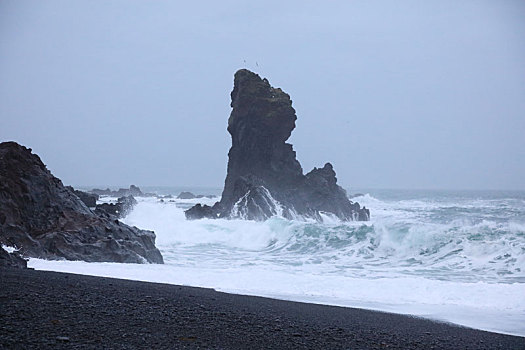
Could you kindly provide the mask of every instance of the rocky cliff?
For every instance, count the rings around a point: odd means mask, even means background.
[[[98,216],[92,211],[69,189],[63,186],[62,182],[52,175],[37,155],[32,154],[31,150],[12,142],[0,143],[0,243],[19,248],[20,253],[25,256],[52,259],[83,260],[92,262],[101,261],[131,263],[162,263],[163,259],[159,251],[155,246],[155,236],[153,232],[130,227],[114,219]]]
[[[343,220],[368,220],[370,216],[368,209],[360,207],[358,203],[352,203],[348,198],[345,191],[339,186],[332,165],[328,163],[322,168],[313,170],[305,176],[291,144],[285,143],[295,127],[296,115],[289,95],[279,88],[273,88],[266,79],[262,79],[255,73],[242,69],[235,73],[231,102],[232,111],[228,121],[228,131],[231,135],[232,145],[228,154],[229,158],[226,178],[221,200],[212,207],[197,205],[186,211],[187,219],[212,218],[240,218],[254,220],[264,220],[275,215],[281,215],[287,218],[293,218],[298,216],[309,217],[321,220],[325,213],[334,215]]]

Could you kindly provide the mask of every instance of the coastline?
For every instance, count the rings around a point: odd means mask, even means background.
[[[344,348],[372,349],[377,348],[404,349],[525,349],[525,338],[482,331],[405,315],[351,308],[279,300],[260,297],[229,294],[210,289],[54,272],[0,268],[0,348],[104,348],[108,349],[129,348],[220,348],[225,349],[258,348],[307,348],[311,349]]]

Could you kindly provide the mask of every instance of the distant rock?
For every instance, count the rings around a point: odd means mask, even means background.
[[[196,197],[197,199],[206,198],[210,199],[215,197],[217,196],[211,195],[206,195],[198,194],[200,195],[196,195]]]
[[[114,192],[108,188],[104,189],[106,190],[95,188],[88,192],[95,194],[99,196],[111,196]]]
[[[139,187],[134,185],[130,185],[129,192],[128,196],[142,196],[143,194]]]
[[[66,186],[67,190],[68,189],[76,195],[84,204],[90,208],[92,208],[96,207],[96,203],[99,198],[99,195],[93,193],[89,193],[74,189],[74,188],[70,186]]]
[[[182,191],[177,197],[177,199],[193,199],[197,197],[192,193],[192,192]]]
[[[200,194],[196,195],[191,192],[183,191],[184,192],[180,192],[180,193],[177,197],[177,199],[194,199],[209,198],[213,198],[216,196],[210,195],[206,195]],[[166,198],[165,196],[164,198]]]
[[[159,251],[155,246],[155,233],[128,226],[113,218],[98,216],[92,211],[69,189],[63,186],[62,182],[51,174],[37,155],[31,153],[30,149],[21,146],[14,142],[5,142],[0,144],[0,243],[9,246],[16,246],[23,256],[50,259],[82,260],[91,262],[100,261],[131,263],[162,263],[163,259]]]
[[[137,197],[153,197],[157,195],[150,193],[143,193],[138,186],[130,185],[129,189],[120,188],[116,191],[110,190],[109,188],[103,189],[99,189],[95,188],[88,192],[101,196],[120,197],[130,196]]]
[[[196,205],[185,212],[188,219],[211,218],[239,218],[253,220],[264,220],[275,215],[281,215],[287,218],[299,216],[323,220],[323,215],[333,215],[342,220],[368,220],[370,216],[369,210],[349,200],[344,189],[337,185],[336,175],[331,164],[327,163],[323,168],[313,170],[305,175],[293,149],[292,145],[286,142],[295,126],[296,116],[289,95],[278,88],[271,87],[268,81],[245,69],[241,69],[235,74],[233,90],[231,94],[232,111],[228,121],[228,130],[232,138],[232,146],[229,151],[228,169],[221,200],[212,207],[205,205]]]

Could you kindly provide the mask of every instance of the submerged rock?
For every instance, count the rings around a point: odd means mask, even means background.
[[[342,220],[368,220],[370,216],[369,210],[349,200],[344,189],[337,185],[337,180],[332,166],[329,162],[322,168],[313,170],[305,175],[291,144],[285,143],[295,126],[296,116],[290,97],[279,88],[273,88],[266,79],[262,79],[256,74],[245,69],[241,69],[235,74],[231,105],[232,111],[228,121],[228,130],[232,138],[232,145],[228,153],[229,159],[226,180],[221,200],[212,207],[205,205],[194,206],[185,212],[188,219],[211,218],[240,218],[254,220],[264,220],[275,215],[281,215],[287,218],[301,216],[322,220],[323,215],[334,215]]]
[[[155,234],[151,231],[147,231],[125,225],[114,218],[98,216],[92,211],[69,189],[63,186],[62,182],[52,175],[37,155],[31,153],[30,149],[21,146],[14,142],[0,143],[0,243],[17,247],[23,256],[50,259],[57,259],[135,263],[149,262],[162,264],[163,260],[159,251],[155,246]]]

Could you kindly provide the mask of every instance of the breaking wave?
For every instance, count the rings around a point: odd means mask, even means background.
[[[264,222],[237,220],[210,220],[186,221],[181,206],[174,203],[160,203],[154,199],[143,199],[124,221],[141,228],[153,229],[157,235],[157,242],[167,261],[178,260],[190,251],[212,257],[211,264],[244,264],[245,262],[317,269],[319,273],[327,273],[345,276],[378,277],[392,277],[392,275],[419,276],[436,279],[464,281],[489,281],[501,283],[525,282],[525,223],[518,217],[514,220],[508,220],[508,212],[497,214],[492,211],[502,203],[495,203],[491,205],[447,203],[432,203],[416,200],[391,203],[381,201],[367,194],[355,199],[372,210],[372,220],[368,222],[343,222],[328,217],[321,223],[314,221],[287,220],[277,216]],[[221,255],[215,258],[214,253],[230,251],[232,259],[226,259]]]

